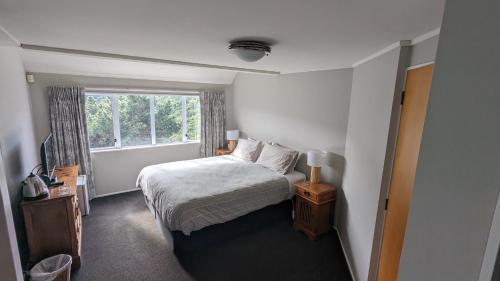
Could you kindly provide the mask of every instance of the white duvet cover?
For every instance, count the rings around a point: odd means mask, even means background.
[[[188,235],[192,232],[211,225],[225,222],[270,205],[276,204],[289,198],[293,193],[293,183],[306,179],[299,171],[285,177],[267,168],[249,161],[244,161],[232,156],[222,156],[167,163],[145,167],[140,173],[137,180],[137,187],[141,188],[150,206],[166,227],[170,230],[179,230]]]

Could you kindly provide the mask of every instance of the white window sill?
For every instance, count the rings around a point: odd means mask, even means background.
[[[127,150],[148,149],[161,147],[176,146],[180,146],[196,144],[200,144],[200,141],[191,141],[189,142],[173,143],[165,144],[145,145],[137,146],[133,146],[118,148],[110,148],[94,149],[90,151],[91,154],[98,153],[115,152]]]

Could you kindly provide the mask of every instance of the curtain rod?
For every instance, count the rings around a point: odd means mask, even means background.
[[[194,95],[198,95],[203,91],[199,90],[195,90],[175,89],[152,89],[130,88],[116,88],[96,87],[84,87],[85,91],[92,92],[115,93],[122,93],[153,94],[179,94]]]

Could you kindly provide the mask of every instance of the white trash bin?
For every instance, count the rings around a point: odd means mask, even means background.
[[[30,276],[32,281],[69,281],[70,277],[71,269],[72,259],[71,255],[61,254],[44,259],[35,265],[30,271]]]

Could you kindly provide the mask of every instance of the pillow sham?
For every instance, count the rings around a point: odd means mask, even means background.
[[[293,172],[298,162],[300,155],[300,153],[288,147],[282,145],[278,143],[273,142],[272,145],[277,146],[283,149],[288,150],[295,154],[293,161],[291,161],[289,166],[287,169],[287,173],[285,174],[291,173]]]
[[[260,143],[261,142],[252,140],[244,139],[239,139],[236,147],[232,153],[232,155],[241,159],[249,161],[256,162],[255,161],[259,155],[259,149]]]
[[[276,145],[271,145],[266,143],[263,148],[258,159],[255,163],[260,164],[277,172],[277,173],[284,174],[288,173],[289,170],[294,161],[297,156],[298,152]]]

